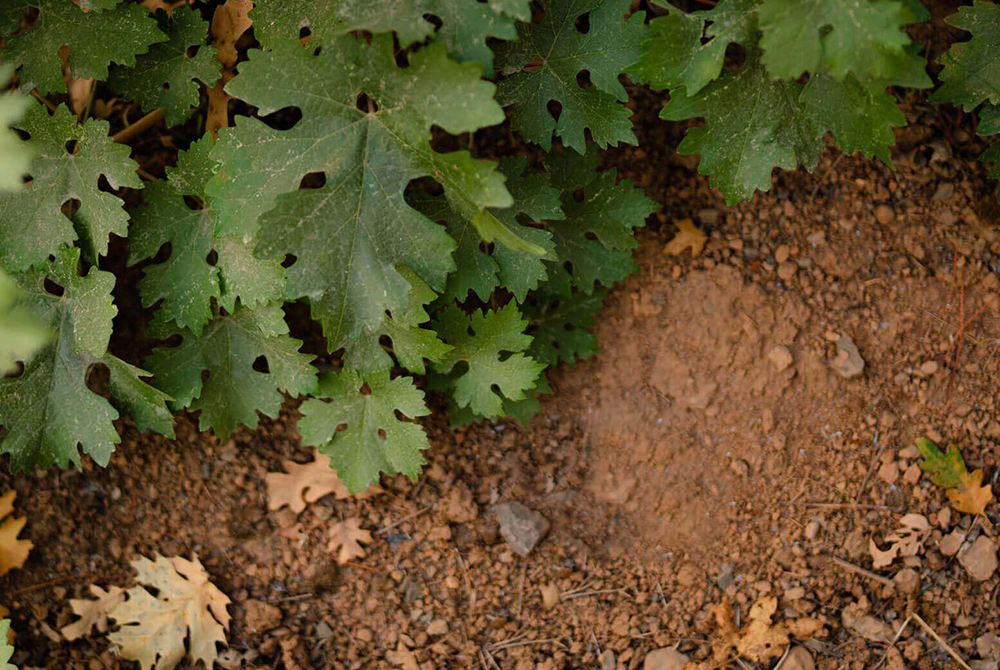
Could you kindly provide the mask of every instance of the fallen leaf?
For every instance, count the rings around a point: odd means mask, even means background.
[[[95,628],[100,634],[108,631],[108,616],[112,609],[124,601],[126,592],[123,588],[112,586],[107,591],[96,585],[89,585],[89,591],[96,599],[71,599],[69,603],[73,613],[81,618],[61,628],[62,636],[67,640],[72,641],[90,633]]]
[[[788,619],[776,624],[771,621],[777,609],[777,599],[772,596],[765,596],[756,601],[751,608],[746,625],[738,631],[733,621],[732,606],[725,601],[712,610],[719,631],[712,642],[713,663],[704,667],[716,667],[732,658],[734,650],[738,656],[758,663],[782,656],[792,639],[804,640],[810,638],[823,627],[823,622],[807,617]]]
[[[361,528],[361,518],[351,518],[333,525],[329,530],[329,540],[326,551],[332,553],[339,548],[337,560],[339,564],[344,564],[351,559],[365,557],[365,552],[360,543],[369,544],[373,541],[371,533]]]
[[[228,68],[235,66],[238,56],[235,46],[240,37],[252,26],[252,20],[248,17],[249,12],[254,6],[251,0],[228,0],[223,4],[218,6],[215,10],[211,24],[211,32],[214,40],[213,44],[218,50],[215,58]]]
[[[208,100],[208,106],[206,118],[206,130],[217,140],[219,130],[229,126],[228,106],[229,102],[232,98],[225,92],[224,87],[231,75],[227,77],[225,71],[222,78],[212,87],[206,89]]]
[[[294,513],[301,513],[308,503],[312,503],[329,494],[334,494],[337,499],[346,499],[352,497],[349,491],[330,464],[330,458],[313,449],[314,461],[304,464],[299,464],[289,460],[284,461],[283,465],[287,473],[268,473],[265,478],[268,488],[269,510],[277,510],[287,504]],[[357,499],[363,499],[382,492],[380,488],[374,486],[353,497]]]
[[[13,645],[15,638],[15,632],[8,627],[5,638],[8,645]],[[9,610],[0,604],[0,620],[6,619],[9,614]],[[0,644],[2,644],[3,637],[0,637]],[[0,666],[0,670],[5,670],[1,664]]]
[[[869,552],[873,559],[873,567],[878,568],[888,567],[896,558],[903,558],[917,555],[922,548],[924,542],[930,534],[930,524],[925,516],[917,514],[907,514],[900,518],[898,528],[887,536],[884,541],[890,543],[889,550],[880,550],[873,537],[869,541]]]
[[[225,633],[231,618],[226,609],[231,600],[209,581],[209,576],[195,555],[191,561],[179,557],[164,557],[157,554],[152,562],[143,556],[131,563],[137,573],[136,581],[156,589],[157,597],[138,584],[127,591],[128,599],[118,604],[108,615],[120,625],[120,630],[108,634],[111,642],[119,647],[121,655],[126,659],[138,661],[142,670],[173,670],[187,654],[211,668],[218,656],[217,644],[226,644]],[[187,637],[190,652],[184,645]]]
[[[686,249],[690,248],[692,253],[692,258],[698,257],[702,252],[706,243],[707,238],[704,232],[697,228],[691,219],[683,219],[674,221],[674,225],[679,229],[673,238],[664,248],[664,253],[676,256],[682,254]]]
[[[0,497],[0,577],[16,568],[22,568],[31,550],[34,546],[30,540],[17,539],[26,522],[26,518],[7,517],[13,512],[13,503],[16,497],[16,491],[12,490]]]
[[[932,482],[946,489],[946,494],[954,508],[959,511],[976,515],[984,513],[986,505],[994,498],[990,484],[983,485],[983,470],[976,470],[970,473],[960,453],[955,445],[949,445],[943,453],[934,442],[925,438],[919,438],[915,443],[924,460],[920,464],[921,469],[929,473]]]

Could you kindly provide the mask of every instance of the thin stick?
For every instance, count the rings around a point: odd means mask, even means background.
[[[562,594],[561,599],[564,600],[569,600],[577,598],[608,594],[621,593],[625,592],[625,589],[620,588],[618,589],[610,589],[598,590],[580,593],[566,594]]]
[[[32,89],[32,94],[35,98],[45,105],[50,111],[55,112],[57,108],[57,106],[46,98],[40,95],[36,89]]]
[[[885,585],[894,585],[894,582],[890,579],[875,573],[849,562],[834,556],[829,556],[829,560],[835,564],[848,570],[869,578]]]
[[[558,638],[547,638],[549,639],[521,641],[506,643],[490,648],[491,652],[498,652],[507,649],[518,647],[528,646],[549,643],[556,643],[561,645]]]
[[[113,140],[118,143],[125,143],[154,125],[163,118],[163,112],[162,108],[157,108],[112,136]]]
[[[69,575],[54,579],[44,582],[12,591],[7,595],[14,597],[22,594],[39,590],[65,582],[80,579],[87,580],[96,578],[97,574],[89,573],[78,575]]]
[[[392,529],[407,521],[423,514],[430,510],[436,503],[431,503],[418,511],[406,516],[387,526],[381,528],[373,532],[373,535],[379,535]]]
[[[815,502],[805,502],[787,501],[780,504],[827,509],[863,509],[889,511],[901,511],[902,508],[883,505],[865,504],[860,504],[855,502],[849,503]]]
[[[472,585],[470,577],[463,558],[459,550],[455,549],[462,572],[466,589],[469,594],[469,611],[473,612],[476,602],[476,592]]]
[[[909,616],[921,626],[959,665],[964,670],[972,670],[972,669],[916,612],[912,612]]]
[[[522,611],[523,601],[523,594],[526,576],[527,566],[527,559],[523,562],[520,578],[518,592],[517,604],[515,620],[520,620]]]
[[[901,636],[911,621],[913,616],[908,616],[900,627],[892,640],[886,648],[880,660],[874,667],[876,669],[880,667],[887,659],[889,653],[889,649],[894,647],[894,646]]]

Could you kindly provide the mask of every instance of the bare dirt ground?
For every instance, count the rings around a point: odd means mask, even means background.
[[[771,192],[727,208],[688,158],[673,155],[678,129],[655,119],[657,95],[639,92],[641,148],[610,151],[606,159],[665,206],[641,238],[640,273],[610,294],[596,333],[603,350],[594,360],[552,374],[553,393],[527,429],[505,421],[452,432],[439,415],[425,423],[433,445],[421,480],[387,479],[383,494],[359,500],[324,497],[300,513],[268,510],[265,477],[288,459],[307,462],[312,454],[298,443],[293,402],[280,419],[221,443],[182,418],[176,442],[138,434],[129,425],[109,468],[10,476],[0,467],[0,490],[18,490],[17,513],[29,517],[24,535],[36,544],[26,567],[0,579],[0,589],[17,631],[19,668],[98,669],[131,667],[112,654],[103,635],[65,643],[56,631],[73,619],[66,599],[84,596],[87,584],[130,584],[129,561],[141,555],[198,555],[219,587],[231,597],[230,668],[366,668],[672,668],[646,656],[669,646],[706,668],[773,668],[780,660],[713,659],[718,650],[717,605],[742,625],[754,601],[774,598],[776,623],[811,617],[822,624],[793,668],[958,668],[944,646],[975,667],[996,669],[1000,651],[996,597],[1000,574],[980,570],[965,558],[977,537],[992,543],[1000,508],[994,501],[979,519],[958,512],[918,468],[914,440],[922,435],[959,446],[969,465],[996,479],[1000,350],[997,204],[966,120],[943,128],[933,110],[914,105],[893,157],[897,172],[859,157],[824,156],[814,176],[801,171],[777,176]],[[499,534],[493,505],[516,500],[545,515],[553,530],[526,559],[515,554]],[[906,513],[925,516],[931,529],[918,554],[876,570],[869,549],[870,537],[882,543]],[[326,550],[329,525],[355,516],[374,536],[364,555],[340,567]],[[709,238],[699,257],[663,253],[678,220],[690,218]],[[853,340],[865,364],[860,375],[846,379],[835,371],[843,335]],[[964,539],[956,555],[940,543],[957,528]],[[914,612],[939,639],[915,623]]]

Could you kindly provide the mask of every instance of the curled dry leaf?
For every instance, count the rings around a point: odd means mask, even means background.
[[[351,559],[364,557],[365,552],[360,543],[369,544],[373,541],[371,533],[361,528],[361,518],[351,518],[331,526],[329,533],[329,541],[326,550],[331,553],[339,549],[337,560],[339,564],[345,564]]]
[[[683,219],[674,221],[674,225],[678,227],[678,231],[674,237],[664,248],[664,253],[676,256],[682,254],[686,249],[690,248],[692,253],[692,258],[698,257],[702,252],[707,241],[707,237],[704,232],[697,228],[691,219]]]
[[[13,503],[16,497],[16,491],[12,490],[0,497],[0,577],[13,569],[22,567],[34,545],[30,540],[17,539],[26,522],[26,519],[9,516],[13,511]]]
[[[230,68],[235,66],[238,56],[235,44],[239,39],[252,25],[252,20],[248,17],[254,3],[250,0],[227,0],[224,4],[218,6],[215,11],[211,23],[211,30],[214,45],[218,49],[216,57],[225,67]]]
[[[69,603],[72,611],[80,618],[64,627],[60,631],[65,639],[72,641],[90,633],[95,628],[100,634],[108,631],[108,615],[115,607],[125,600],[126,590],[112,585],[107,591],[96,585],[90,585],[89,590],[95,599],[71,599]]]
[[[906,514],[899,521],[899,527],[885,538],[885,542],[890,543],[889,550],[881,550],[872,537],[869,542],[869,552],[873,559],[873,567],[877,569],[887,567],[897,558],[903,558],[917,555],[923,547],[924,542],[930,534],[930,524],[925,516],[917,514]]]
[[[924,460],[920,464],[920,468],[929,474],[932,482],[946,489],[945,492],[954,508],[961,512],[978,515],[983,513],[987,504],[993,500],[991,484],[983,485],[983,470],[969,472],[963,458],[955,445],[949,445],[943,453],[935,443],[925,438],[919,438],[915,443]]]
[[[286,505],[295,513],[301,513],[309,503],[312,503],[329,494],[334,494],[337,499],[346,499],[352,497],[346,486],[330,464],[330,458],[313,449],[313,462],[303,464],[299,464],[289,460],[284,461],[283,465],[287,473],[268,473],[265,477],[268,489],[268,506],[270,510],[276,510]],[[380,488],[373,486],[354,497],[358,499],[363,499],[381,492]]]
[[[712,610],[719,630],[712,642],[713,657],[710,663],[693,666],[697,668],[717,667],[733,658],[734,654],[758,663],[782,656],[792,639],[804,640],[810,638],[824,626],[821,621],[807,617],[786,620],[776,624],[771,621],[777,609],[777,598],[767,595],[755,602],[749,613],[747,624],[738,630],[733,620],[733,610],[730,603],[724,601]]]
[[[118,604],[108,615],[120,625],[120,630],[109,634],[109,639],[120,648],[121,655],[126,659],[138,661],[142,670],[173,670],[188,653],[195,661],[201,661],[210,669],[218,657],[217,644],[226,644],[225,632],[231,619],[226,609],[231,600],[209,581],[209,576],[195,555],[191,561],[179,557],[166,558],[157,554],[154,561],[141,557],[131,563],[138,574],[136,581],[158,590],[156,598],[140,585],[128,590],[128,599]]]

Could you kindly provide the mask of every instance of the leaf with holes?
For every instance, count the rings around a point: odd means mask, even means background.
[[[131,66],[135,64],[137,55],[146,53],[150,46],[168,39],[144,7],[131,3],[123,4],[110,11],[86,11],[71,0],[11,0],[11,7],[34,8],[39,13],[34,27],[30,30],[6,37],[6,48],[0,52],[0,60],[17,66],[21,89],[28,92],[36,87],[41,95],[65,90],[60,49],[68,47],[67,62],[73,77],[106,80],[110,62]],[[101,6],[109,5],[111,0],[102,0]]]
[[[101,465],[106,465],[120,438],[113,425],[119,407],[131,413],[141,431],[150,428],[172,437],[172,418],[166,407],[167,396],[138,378],[149,374],[106,353],[113,319],[117,311],[110,298],[115,276],[92,267],[84,277],[78,274],[79,249],[71,248],[59,250],[55,261],[43,268],[30,270],[14,277],[20,286],[24,307],[46,322],[55,333],[54,339],[26,364],[21,376],[0,379],[0,453],[11,453],[11,470],[21,470],[36,466],[44,469],[53,463],[65,468],[70,461],[80,464],[78,444]],[[109,387],[112,403],[91,390],[86,384],[87,372],[96,364],[104,364],[110,371]]]
[[[172,408],[200,411],[199,425],[202,430],[211,429],[223,441],[242,424],[254,429],[258,423],[257,411],[274,419],[278,416],[283,399],[281,391],[294,395],[313,393],[316,388],[316,374],[310,355],[299,353],[300,342],[288,336],[288,330],[280,305],[268,305],[251,310],[238,304],[232,313],[218,316],[209,323],[198,337],[189,330],[158,323],[149,331],[152,337],[164,338],[179,335],[181,339],[179,346],[155,349],[145,364],[153,371],[157,386],[173,397]]]
[[[393,0],[350,0],[338,2],[331,0],[291,0],[278,3],[259,3],[250,15],[254,22],[256,36],[266,47],[279,40],[298,38],[301,28],[310,29],[309,44],[314,45],[327,44],[330,40],[353,31],[364,30],[374,33],[395,31],[404,47],[432,36],[445,43],[451,56],[460,62],[474,61],[480,63],[488,76],[493,70],[493,54],[486,41],[490,37],[506,40],[516,39],[515,20],[528,21],[531,16],[529,0],[502,0],[490,2],[470,2],[466,0],[417,0],[409,2],[397,2]],[[436,30],[431,15],[441,22]]]
[[[146,266],[144,279],[138,285],[145,307],[164,301],[158,318],[173,321],[198,335],[212,317],[211,303],[214,298],[228,311],[233,312],[237,300],[250,309],[284,298],[285,281],[280,259],[258,259],[253,256],[254,241],[238,236],[216,236],[215,231],[216,215],[203,188],[216,167],[208,155],[213,146],[212,138],[205,136],[179,155],[177,168],[167,168],[168,181],[150,184],[143,195],[147,206],[134,211],[129,236],[130,264],[155,256],[164,244],[170,243],[171,252],[165,261]],[[209,261],[213,251],[216,257],[214,264]]]
[[[751,46],[757,42],[757,11],[760,0],[722,0],[711,9],[687,13],[664,2],[658,2],[668,10],[667,15],[655,18],[650,22],[647,35],[642,43],[641,54],[637,62],[629,66],[625,71],[636,75],[655,89],[667,89],[684,88],[689,95],[694,95],[721,74],[727,47],[732,44]]]
[[[472,159],[468,152],[437,153],[430,148],[430,126],[436,124],[450,132],[464,132],[501,121],[503,112],[491,98],[492,84],[481,80],[476,66],[448,61],[441,45],[435,43],[411,55],[407,69],[396,66],[390,40],[376,37],[371,45],[348,35],[317,55],[296,43],[281,43],[271,52],[255,52],[226,89],[267,113],[294,103],[304,115],[291,130],[279,131],[251,118],[224,132],[213,154],[222,166],[207,188],[220,219],[217,231],[254,233],[257,214],[273,206],[260,220],[257,256],[264,258],[296,257],[286,272],[288,298],[308,297],[313,317],[321,323],[332,350],[365,333],[380,332],[387,311],[397,319],[409,306],[410,283],[397,268],[403,264],[431,288],[439,291],[454,264],[450,255],[456,245],[445,230],[405,203],[403,193],[410,180],[429,174],[442,183],[451,208],[471,219],[483,208],[512,204],[493,162]],[[326,183],[320,188],[296,190],[304,175],[323,170]],[[371,92],[374,111],[362,111],[354,105],[363,92]]]
[[[972,37],[969,41],[954,43],[940,59],[944,66],[939,75],[942,84],[930,98],[936,102],[947,102],[964,107],[969,112],[986,100],[994,105],[1000,104],[1000,63],[996,56],[1000,43],[1000,7],[990,2],[978,0],[971,6],[962,7],[946,18],[947,23],[970,33]]]
[[[338,374],[327,374],[321,378],[317,398],[308,400],[299,408],[303,416],[298,422],[303,444],[317,446],[330,460],[351,493],[360,492],[378,480],[381,472],[391,475],[399,473],[415,478],[424,462],[421,451],[430,446],[420,424],[399,420],[397,413],[412,420],[428,414],[421,392],[407,376],[390,379],[389,371],[378,372],[364,379],[354,371],[346,370]]]
[[[50,337],[50,333],[44,322],[24,307],[16,304],[16,300],[19,294],[16,284],[0,270],[0,377],[17,370],[17,361],[29,361]]]
[[[600,313],[607,290],[599,289],[589,295],[579,291],[568,298],[546,294],[540,291],[535,297],[535,302],[525,306],[525,314],[529,323],[529,332],[533,339],[527,353],[534,359],[545,366],[555,365],[561,361],[570,365],[590,357],[599,350],[596,338],[590,331],[596,323],[596,317]]]
[[[77,229],[85,236],[80,241],[90,262],[106,252],[110,232],[125,238],[127,233],[128,215],[122,208],[122,200],[99,189],[99,182],[102,175],[114,189],[120,187],[143,188],[136,172],[136,165],[129,157],[130,147],[117,144],[108,136],[108,122],[91,119],[80,125],[66,106],[60,106],[52,117],[42,105],[32,105],[19,127],[32,135],[28,146],[36,153],[31,168],[32,181],[21,191],[0,194],[0,267],[15,272],[46,261],[62,245],[72,245],[77,239]],[[79,207],[71,219],[62,210],[72,202],[79,202]]]
[[[148,111],[161,107],[168,126],[185,122],[191,109],[199,104],[199,82],[211,86],[219,77],[219,63],[214,57],[215,49],[204,45],[209,25],[195,8],[182,6],[174,10],[168,19],[165,13],[158,13],[161,27],[169,37],[169,41],[153,45],[147,53],[137,58],[132,67],[113,66],[107,81],[114,90],[138,102]],[[193,56],[187,52],[192,49],[197,49]]]
[[[22,176],[28,173],[32,155],[32,151],[26,142],[22,141],[11,129],[20,120],[31,103],[28,98],[15,92],[0,93],[0,193],[7,191],[17,191],[23,188]],[[9,65],[0,65],[0,87],[5,87],[9,82],[14,68]]]
[[[816,73],[824,70],[839,81],[852,73],[863,79],[869,78],[890,79],[898,75],[909,57],[906,48],[911,42],[903,27],[914,19],[906,3],[894,0],[763,0],[759,9],[759,23],[762,34],[760,45],[763,50],[763,63],[773,78],[796,79],[805,72]]]
[[[588,128],[593,139],[601,148],[621,142],[632,144],[637,142],[631,128],[630,111],[621,104],[629,98],[618,77],[625,67],[639,59],[644,31],[644,12],[640,11],[625,19],[631,0],[547,0],[543,5],[547,15],[540,23],[523,23],[518,26],[518,41],[502,43],[497,50],[497,67],[505,76],[498,86],[498,98],[503,105],[516,105],[510,112],[511,126],[522,133],[527,140],[537,143],[547,150],[551,147],[553,133],[560,137],[565,145],[584,153],[586,146],[584,131]],[[578,83],[578,77],[585,71],[589,74],[590,86],[585,88]],[[561,106],[557,119],[550,111],[549,105],[553,100]],[[577,22],[586,15],[590,30],[583,32]]]
[[[453,347],[441,364],[436,366],[437,371],[446,375],[460,365],[464,368],[454,380],[455,402],[461,407],[469,407],[473,412],[488,418],[502,416],[504,399],[521,400],[545,367],[523,353],[531,343],[532,337],[523,333],[526,325],[515,302],[511,302],[498,310],[475,312],[469,317],[457,306],[449,305],[440,315],[434,326],[442,339]]]

